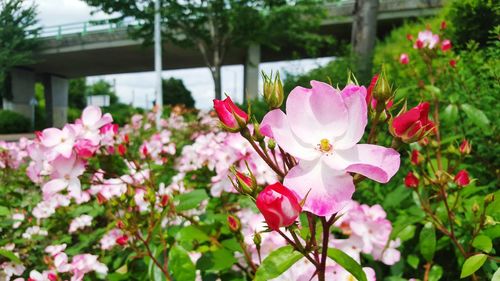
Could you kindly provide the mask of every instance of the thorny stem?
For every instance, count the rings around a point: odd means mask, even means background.
[[[257,271],[257,267],[253,261],[251,256],[248,251],[248,248],[244,241],[241,239],[237,239],[239,240],[239,244],[243,251],[245,258],[247,262],[250,266],[251,267],[253,272],[255,272]]]
[[[376,128],[378,124],[381,115],[381,111],[376,111],[374,119],[372,120],[372,124],[370,130],[370,132],[368,136],[367,143],[373,143],[374,139],[376,135]]]
[[[140,234],[141,233],[136,233],[136,238],[141,241],[144,245],[147,251],[147,253],[148,255],[155,264],[162,272],[168,280],[172,280],[172,279],[169,273],[161,264],[156,258],[152,252],[150,248],[148,243],[144,240]]]
[[[243,131],[242,131],[241,135],[248,140],[251,145],[253,148],[259,155],[268,165],[274,171],[281,177],[285,176],[284,172],[277,166],[276,166],[270,158],[266,157],[266,156],[257,144],[252,140],[251,136]]]
[[[309,255],[305,250],[303,247],[300,247],[280,230],[278,228],[277,233],[278,233],[286,240],[288,244],[292,246],[293,248],[299,252],[312,263],[316,266],[318,266],[316,261],[312,258]]]

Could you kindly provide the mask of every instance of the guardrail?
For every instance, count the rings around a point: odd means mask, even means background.
[[[49,26],[41,28],[38,34],[39,38],[51,38],[60,39],[67,35],[81,34],[83,36],[89,33],[111,33],[118,29],[122,29],[127,28],[130,26],[135,26],[140,25],[144,22],[139,20],[133,19],[125,19],[121,20],[113,19],[106,19],[102,20],[93,20],[84,22],[72,23],[54,26]]]
[[[145,21],[128,18],[125,19],[115,19],[93,20],[84,22],[72,23],[54,26],[41,27],[38,36],[41,38],[51,38],[60,39],[67,35],[81,34],[83,36],[89,33],[101,33],[108,32],[110,33],[118,29],[123,29],[132,26],[142,25]],[[408,8],[413,5],[415,9],[422,5],[426,5],[433,6],[442,4],[442,0],[380,0],[380,7],[403,7]],[[328,3],[325,5],[325,9],[329,10],[331,15],[336,17],[340,16],[350,16],[354,7],[355,0],[342,0],[337,2]]]

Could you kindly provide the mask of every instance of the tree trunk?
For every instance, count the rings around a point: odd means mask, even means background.
[[[211,70],[214,82],[215,98],[220,100],[222,97],[221,77],[221,66],[219,65],[215,65]]]
[[[356,0],[354,11],[354,19],[352,27],[351,43],[352,45],[353,56],[356,72],[356,76],[361,83],[366,83],[370,80],[373,61],[373,54],[376,40],[377,20],[377,16],[379,4],[379,0]]]

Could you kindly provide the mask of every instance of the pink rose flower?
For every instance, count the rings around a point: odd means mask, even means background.
[[[280,227],[289,226],[295,222],[302,209],[300,205],[297,197],[293,192],[281,184],[279,182],[268,186],[258,194],[256,201],[257,208],[261,211],[269,227],[274,230],[278,230]]]
[[[308,194],[303,209],[320,216],[327,216],[338,212],[352,196],[354,189],[353,179],[350,173],[358,173],[385,184],[399,170],[400,160],[399,153],[392,149],[370,144],[357,144],[363,135],[367,122],[366,88],[348,84],[341,92],[328,84],[316,81],[311,81],[312,89],[297,87],[291,92],[286,102],[286,114],[279,109],[272,110],[263,118],[262,127],[268,127],[277,144],[293,156],[299,160],[298,165],[292,168],[284,179],[284,185],[296,192],[303,199]]]

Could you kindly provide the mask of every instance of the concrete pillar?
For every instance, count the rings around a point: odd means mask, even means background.
[[[12,100],[3,99],[3,108],[7,110],[11,110],[19,113],[25,116],[30,119],[32,123],[34,122],[33,117],[33,108],[30,102],[34,97],[35,91],[35,73],[31,71],[27,70],[19,69],[14,69],[10,71],[10,81],[11,85],[10,89],[12,94]]]
[[[67,122],[68,97],[69,83],[67,79],[52,75],[44,75],[43,79],[45,102],[46,102],[47,126],[62,128]]]
[[[248,100],[256,98],[259,96],[259,80],[260,74],[259,69],[259,65],[261,58],[261,54],[260,45],[256,44],[253,44],[248,47],[247,53],[246,62],[244,66],[244,96],[245,100]]]

